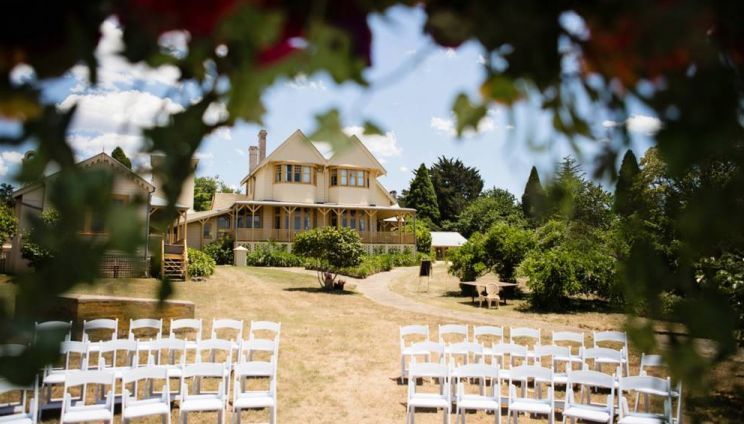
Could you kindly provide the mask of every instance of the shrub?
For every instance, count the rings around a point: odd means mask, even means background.
[[[489,269],[488,260],[485,249],[485,235],[475,232],[466,243],[457,248],[450,250],[449,255],[450,262],[449,273],[457,277],[462,281],[473,281],[484,273]]]
[[[318,280],[321,287],[330,290],[334,285],[339,269],[358,266],[362,262],[363,249],[359,233],[349,228],[324,227],[303,232],[297,235],[292,249],[295,254],[317,261],[318,271]]]
[[[514,273],[517,266],[521,263],[528,251],[532,249],[535,243],[532,231],[518,225],[509,224],[505,222],[496,222],[489,230],[485,238],[485,251],[487,258],[486,264],[491,265],[500,277],[508,281],[514,281]]]
[[[189,275],[193,277],[206,277],[211,275],[214,273],[216,266],[215,260],[209,255],[202,251],[192,248],[188,248],[188,260],[189,258],[188,271]]]
[[[265,245],[258,246],[254,251],[250,252],[247,256],[247,265],[254,266],[281,267],[296,267],[301,266],[305,263],[302,258],[285,250],[280,246],[272,242]]]
[[[395,267],[408,266],[414,266],[419,264],[422,258],[427,257],[422,254],[413,255],[412,253],[400,252],[390,253],[368,255],[364,255],[360,264],[354,267],[345,267],[335,270],[339,274],[354,278],[358,278],[362,279],[374,274],[381,272],[388,271]],[[317,262],[309,262],[305,264],[307,269],[318,270]]]
[[[227,237],[223,237],[203,247],[202,251],[211,257],[217,265],[231,265],[234,263],[233,250],[233,240]]]
[[[30,230],[23,233],[21,249],[21,254],[23,258],[28,260],[31,267],[38,270],[45,263],[54,257],[54,253],[36,242],[35,238],[44,233],[54,232],[59,220],[59,213],[54,209],[48,209],[41,213],[40,218]]]

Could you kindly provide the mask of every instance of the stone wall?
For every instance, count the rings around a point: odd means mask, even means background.
[[[58,306],[49,312],[45,318],[51,320],[74,321],[74,337],[79,341],[83,321],[101,318],[119,319],[119,326],[118,333],[120,338],[124,337],[129,333],[129,319],[150,318],[156,319],[163,318],[163,334],[169,334],[170,319],[187,318],[194,318],[195,306],[193,302],[176,300],[166,300],[161,306],[156,299],[76,294],[60,296]]]

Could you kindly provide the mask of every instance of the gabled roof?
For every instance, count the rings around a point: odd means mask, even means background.
[[[238,193],[215,193],[210,206],[210,210],[229,208],[238,200],[247,200],[245,195]]]
[[[250,172],[242,179],[240,185],[245,184],[246,181],[260,169],[269,163],[285,149],[290,145],[299,142],[305,143],[310,149],[311,153],[315,155],[320,164],[326,164],[326,159],[313,143],[309,140],[301,130],[297,129],[288,137],[263,160],[258,163],[254,170]]]
[[[122,164],[117,160],[106,153],[102,152],[89,158],[77,163],[76,166],[83,168],[88,168],[100,164],[106,164],[118,171],[130,177],[142,187],[151,192],[155,191],[155,186],[141,176]],[[44,176],[42,180],[22,187],[14,192],[12,196],[16,197],[22,195],[38,187],[46,180],[53,177],[59,173],[58,171],[51,174]]]
[[[335,151],[328,161],[328,165],[352,165],[354,164],[341,163],[339,157],[340,157],[351,149],[358,148],[366,156],[370,159],[374,166],[381,171],[381,175],[385,175],[386,171],[382,164],[377,159],[368,149],[360,139],[355,135],[353,135],[349,138],[351,142],[349,146],[345,146],[343,149]]]

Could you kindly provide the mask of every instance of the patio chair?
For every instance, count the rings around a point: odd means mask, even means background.
[[[253,339],[240,341],[238,353],[238,362],[244,362],[263,361],[273,363],[275,372],[278,366],[278,342],[266,339]]]
[[[170,407],[171,401],[168,380],[168,371],[166,367],[150,366],[145,366],[125,371],[122,376],[122,406],[121,413],[122,423],[127,424],[130,420],[150,416],[161,416],[164,423],[170,424],[171,412]],[[157,380],[162,381],[162,388],[160,392],[154,392],[154,385]],[[140,390],[140,386],[146,386],[147,390]],[[139,394],[144,391],[144,395]]]
[[[276,370],[271,362],[258,361],[253,361],[236,364],[234,368],[233,399],[232,404],[234,421],[240,423],[240,415],[243,410],[260,409],[269,409],[270,413],[270,418],[269,422],[272,424],[276,423],[277,407],[276,374]],[[268,388],[265,390],[246,390],[246,379],[256,379],[261,378],[268,379]]]
[[[582,359],[586,368],[590,368],[590,362],[595,371],[603,371],[603,366],[610,365],[612,370],[610,373],[615,372],[619,367],[620,369],[618,376],[623,376],[623,367],[625,355],[623,351],[609,348],[596,347],[594,348],[587,348],[583,350]]]
[[[196,362],[224,363],[229,374],[232,366],[232,360],[233,344],[230,340],[218,339],[208,339],[206,340],[201,340],[198,344],[197,349]]]
[[[449,370],[448,366],[444,364],[427,362],[425,363],[418,363],[414,360],[410,366],[409,373],[407,399],[407,423],[413,424],[415,415],[416,408],[427,408],[442,409],[444,414],[443,422],[448,424],[450,420],[451,408],[452,410]],[[422,380],[422,385],[426,384],[428,378],[432,378],[432,382],[437,381],[439,386],[437,392],[426,392],[418,391],[417,381],[420,377]]]
[[[553,372],[550,368],[532,365],[523,365],[510,369],[507,423],[513,415],[515,424],[518,418],[519,413],[547,415],[549,424],[553,424],[555,419]],[[541,386],[540,382],[550,382],[547,392],[547,397],[543,398]],[[531,379],[534,383],[533,390],[533,396],[529,396],[529,382]],[[517,391],[517,387],[514,382],[521,382],[520,394]]]
[[[544,362],[548,362],[548,368],[553,369],[553,380],[554,384],[565,385],[567,382],[567,373],[571,368],[571,362],[567,359],[571,353],[569,347],[549,345],[539,345],[535,347],[534,356],[536,365],[545,366]],[[560,366],[563,365],[563,372],[560,372]]]
[[[99,352],[97,369],[104,370],[114,373],[117,380],[121,379],[123,372],[131,368],[135,365],[135,359],[137,352],[137,343],[135,340],[123,339],[100,342],[97,343]]]
[[[462,325],[456,324],[448,324],[444,325],[438,325],[438,332],[439,342],[446,344],[444,345],[460,342],[465,342],[469,341],[468,332],[468,327],[466,324]]]
[[[406,373],[401,376],[401,382],[409,376],[410,366],[414,361],[423,362],[428,362],[445,364],[445,345],[441,343],[429,341],[424,341],[422,342],[418,342],[408,346],[402,360],[408,359],[409,365],[404,371]],[[434,360],[434,355],[436,355],[436,360]]]
[[[42,334],[52,334],[63,333],[64,335],[63,341],[69,341],[72,337],[72,329],[73,321],[46,321],[44,322],[35,322],[34,342],[36,342]]]
[[[536,346],[541,344],[541,331],[540,329],[525,327],[510,327],[509,342],[526,346],[529,349],[527,354],[529,359],[534,360],[534,350]]]
[[[410,358],[410,346],[417,341],[429,341],[429,327],[426,325],[409,325],[407,326],[401,326],[399,334],[400,348],[400,358],[401,368],[400,381],[402,382],[407,373],[406,366],[406,358]],[[415,338],[415,341],[409,341],[408,338]]]
[[[212,319],[211,336],[212,339],[222,339],[231,341],[233,352],[237,352],[239,347],[239,343],[243,338],[243,332],[244,324],[242,320],[226,319]]]
[[[114,418],[115,394],[115,376],[111,371],[87,370],[67,374],[65,378],[64,391],[64,399],[62,405],[60,423],[74,423],[94,421],[102,421],[113,424]],[[110,389],[104,394],[104,390],[96,390],[94,396],[87,395],[87,389],[89,385],[104,387],[109,385]],[[80,399],[74,402],[69,389],[81,386]]]
[[[116,319],[104,319],[84,320],[83,325],[82,342],[92,342],[114,340],[118,338],[118,318]],[[94,343],[89,343],[89,359],[91,353],[97,353],[98,349],[98,345]],[[88,361],[92,365],[93,361]]]
[[[3,400],[3,404],[0,407],[0,423],[5,424],[36,424],[38,420],[38,403],[39,399],[38,384],[38,376],[32,385],[27,387],[19,386],[10,383],[4,379],[0,379],[0,396]],[[18,392],[18,401],[16,402],[10,397],[10,393]],[[29,391],[32,394],[29,400]]]
[[[489,310],[494,302],[498,309],[500,306],[500,289],[497,285],[491,284],[486,284],[482,286],[477,286],[476,289],[478,292],[478,304],[479,308],[483,306],[481,305],[485,302]]]
[[[615,331],[605,331],[601,332],[593,332],[593,343],[595,348],[602,347],[610,347],[619,345],[620,349],[623,353],[622,363],[625,376],[629,376],[628,345],[627,335],[625,332]]]
[[[595,371],[587,370],[570,370],[567,375],[566,392],[566,400],[563,409],[563,423],[570,419],[573,424],[578,420],[612,424],[614,419],[615,376]],[[607,396],[605,404],[592,403],[589,396],[581,396],[589,393],[588,389],[595,389],[599,388],[609,392]],[[580,394],[577,396],[574,390],[575,386],[580,389]]]
[[[492,346],[492,363],[499,363],[500,380],[505,381],[510,378],[510,372],[511,368],[521,365],[525,365],[527,361],[527,356],[528,352],[526,346],[510,343],[501,343]],[[518,360],[520,363],[516,364]]]
[[[199,363],[184,366],[181,379],[181,397],[179,417],[182,424],[186,424],[187,420],[187,416],[189,412],[216,412],[220,423],[224,424],[227,403],[228,381],[226,364],[221,363]],[[205,379],[214,379],[218,385],[217,391],[207,392],[202,392],[203,382]],[[187,382],[192,379],[192,387],[193,391],[190,391]]]
[[[451,374],[451,378],[456,388],[456,417],[464,423],[466,411],[490,411],[494,413],[494,420],[496,424],[501,424],[501,396],[499,382],[499,372],[498,365],[490,365],[482,363],[480,364],[470,364],[461,366],[454,369]],[[479,392],[476,394],[465,391],[468,381],[476,378],[479,384]],[[491,381],[491,394],[486,394],[486,382]]]
[[[445,359],[447,363],[455,365],[472,363],[483,362],[483,346],[474,342],[460,342],[451,344],[445,346]],[[457,361],[461,359],[461,363]]]
[[[632,376],[628,377],[620,377],[618,385],[618,395],[620,402],[618,424],[664,424],[673,422],[672,413],[672,392],[671,383],[669,378],[665,379],[651,376]],[[627,397],[623,396],[627,393],[629,398],[633,392],[647,394],[659,398],[662,402],[662,410],[655,412],[637,412],[629,410]]]
[[[639,369],[639,375],[652,375],[648,372],[654,369],[660,369],[667,370],[667,366],[663,359],[660,355],[649,355],[642,353]],[[676,402],[675,415],[672,421],[676,424],[682,422],[682,383],[678,382],[672,389],[672,402]],[[644,400],[644,408],[647,412],[650,408],[649,399],[649,394],[644,393],[641,391],[637,391],[635,399],[634,411],[638,411],[639,405],[640,395],[643,394]],[[657,377],[660,375],[653,375]]]

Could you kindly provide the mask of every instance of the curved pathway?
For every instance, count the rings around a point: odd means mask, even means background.
[[[357,290],[370,300],[381,305],[418,314],[424,314],[452,320],[494,325],[519,327],[520,326],[534,326],[538,321],[541,328],[554,330],[575,331],[581,332],[586,330],[578,327],[562,325],[547,321],[512,317],[498,316],[476,312],[461,311],[419,302],[403,295],[393,292],[388,285],[392,282],[404,278],[416,278],[419,267],[402,267],[375,274],[364,279],[357,279],[346,277],[347,281],[354,282]],[[300,268],[275,268],[281,270],[314,275],[316,271],[311,271]]]

